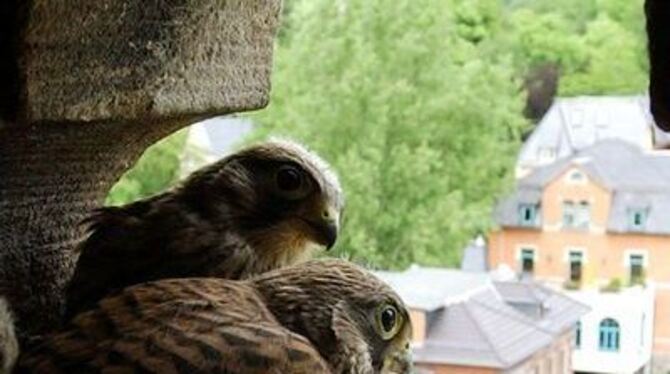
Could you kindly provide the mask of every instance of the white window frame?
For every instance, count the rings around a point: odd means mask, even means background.
[[[539,261],[539,251],[536,245],[526,244],[520,244],[516,246],[515,261],[515,271],[520,274],[523,272],[522,257],[522,250],[533,250],[533,272],[535,272],[537,268],[537,265]]]
[[[582,263],[583,265],[588,264],[588,251],[586,247],[571,246],[567,246],[564,248],[563,259],[563,263],[568,264],[569,264],[570,260],[570,253],[573,252],[580,252],[582,256]]]
[[[642,256],[643,260],[643,265],[646,270],[649,266],[649,251],[645,249],[628,249],[624,251],[623,265],[627,269],[629,269],[631,265],[630,260],[631,255],[637,255]]]

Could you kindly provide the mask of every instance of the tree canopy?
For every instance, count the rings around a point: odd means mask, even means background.
[[[648,85],[642,0],[564,0],[559,5],[553,0],[322,0],[285,0],[283,25],[276,48],[271,106],[251,116],[259,125],[253,139],[262,139],[271,134],[289,136],[308,145],[329,160],[341,176],[347,198],[342,236],[336,250],[339,254],[386,268],[401,268],[414,262],[430,265],[457,265],[462,247],[475,235],[490,229],[493,202],[511,185],[514,162],[524,133],[532,127],[524,117],[527,94],[540,84],[556,86],[542,89],[546,102],[535,115],[541,116],[555,95],[614,94],[640,94]],[[175,181],[184,135],[178,134],[151,149],[113,191],[109,201],[115,203],[127,202],[159,191]]]

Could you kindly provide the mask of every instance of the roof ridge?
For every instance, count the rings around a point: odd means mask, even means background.
[[[553,333],[547,329],[541,327],[537,324],[531,319],[525,316],[521,313],[515,310],[504,301],[501,302],[510,310],[503,310],[495,309],[485,303],[472,299],[472,301],[485,308],[489,310],[503,314],[519,322],[532,327],[542,332],[553,336]]]
[[[468,303],[470,300],[467,301],[462,304],[466,311],[466,316],[471,322],[475,327],[477,331],[481,334],[495,357],[497,358],[498,362],[502,364],[506,368],[509,364],[506,360],[501,357],[496,348],[491,341],[489,337],[485,332],[483,328],[479,325],[478,321],[471,315],[471,311]]]

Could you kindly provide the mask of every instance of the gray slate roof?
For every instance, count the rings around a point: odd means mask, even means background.
[[[666,154],[644,152],[639,148],[623,141],[610,139],[601,141],[568,157],[560,159],[549,165],[537,168],[529,175],[519,181],[516,190],[509,196],[501,201],[496,208],[495,219],[499,225],[509,227],[518,227],[518,205],[524,203],[541,204],[541,197],[544,187],[569,168],[575,166],[582,170],[593,180],[614,194],[607,227],[609,232],[628,232],[628,213],[630,208],[641,208],[648,209],[649,213],[645,227],[640,232],[652,234],[670,234],[670,217],[667,213],[670,209],[670,157]]]
[[[413,350],[415,362],[488,367],[505,369],[513,367],[552,342],[557,337],[573,326],[588,308],[566,296],[533,283],[503,282],[493,282],[488,274],[476,273],[478,282],[466,282],[472,279],[472,273],[446,269],[435,269],[414,267],[406,271],[398,273],[388,272],[377,273],[381,278],[389,282],[411,308],[424,310],[427,314],[427,329],[425,341]],[[519,302],[544,305],[544,314],[532,319],[513,304]],[[436,302],[427,302],[427,289],[439,289],[432,295]],[[467,280],[463,285],[456,285],[461,280]],[[426,304],[433,305],[431,309],[424,308]]]
[[[569,328],[572,328],[581,315],[588,313],[589,309],[586,305],[576,301],[562,293],[554,291],[538,283],[521,281],[522,282],[493,282],[498,293],[506,303],[523,312],[528,310],[527,306],[534,306],[542,309],[540,314],[525,314],[538,322],[539,326],[555,334],[559,334]]]
[[[644,149],[652,149],[655,138],[661,147],[667,141],[662,133],[657,132],[649,110],[648,96],[585,96],[565,98],[557,98],[549,110],[537,126],[522,148],[517,163],[519,167],[536,167],[552,160],[542,160],[540,156],[543,150],[552,149],[558,159],[567,157],[602,140],[609,139],[618,139]]]

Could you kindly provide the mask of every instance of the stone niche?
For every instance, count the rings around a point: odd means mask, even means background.
[[[0,178],[0,294],[8,299],[16,315],[20,336],[25,337],[57,326],[63,307],[62,295],[72,272],[77,255],[73,249],[85,234],[81,222],[91,210],[99,206],[111,186],[148,146],[168,134],[197,120],[217,115],[261,108],[268,103],[273,43],[278,25],[281,0],[4,0],[0,6]]]

